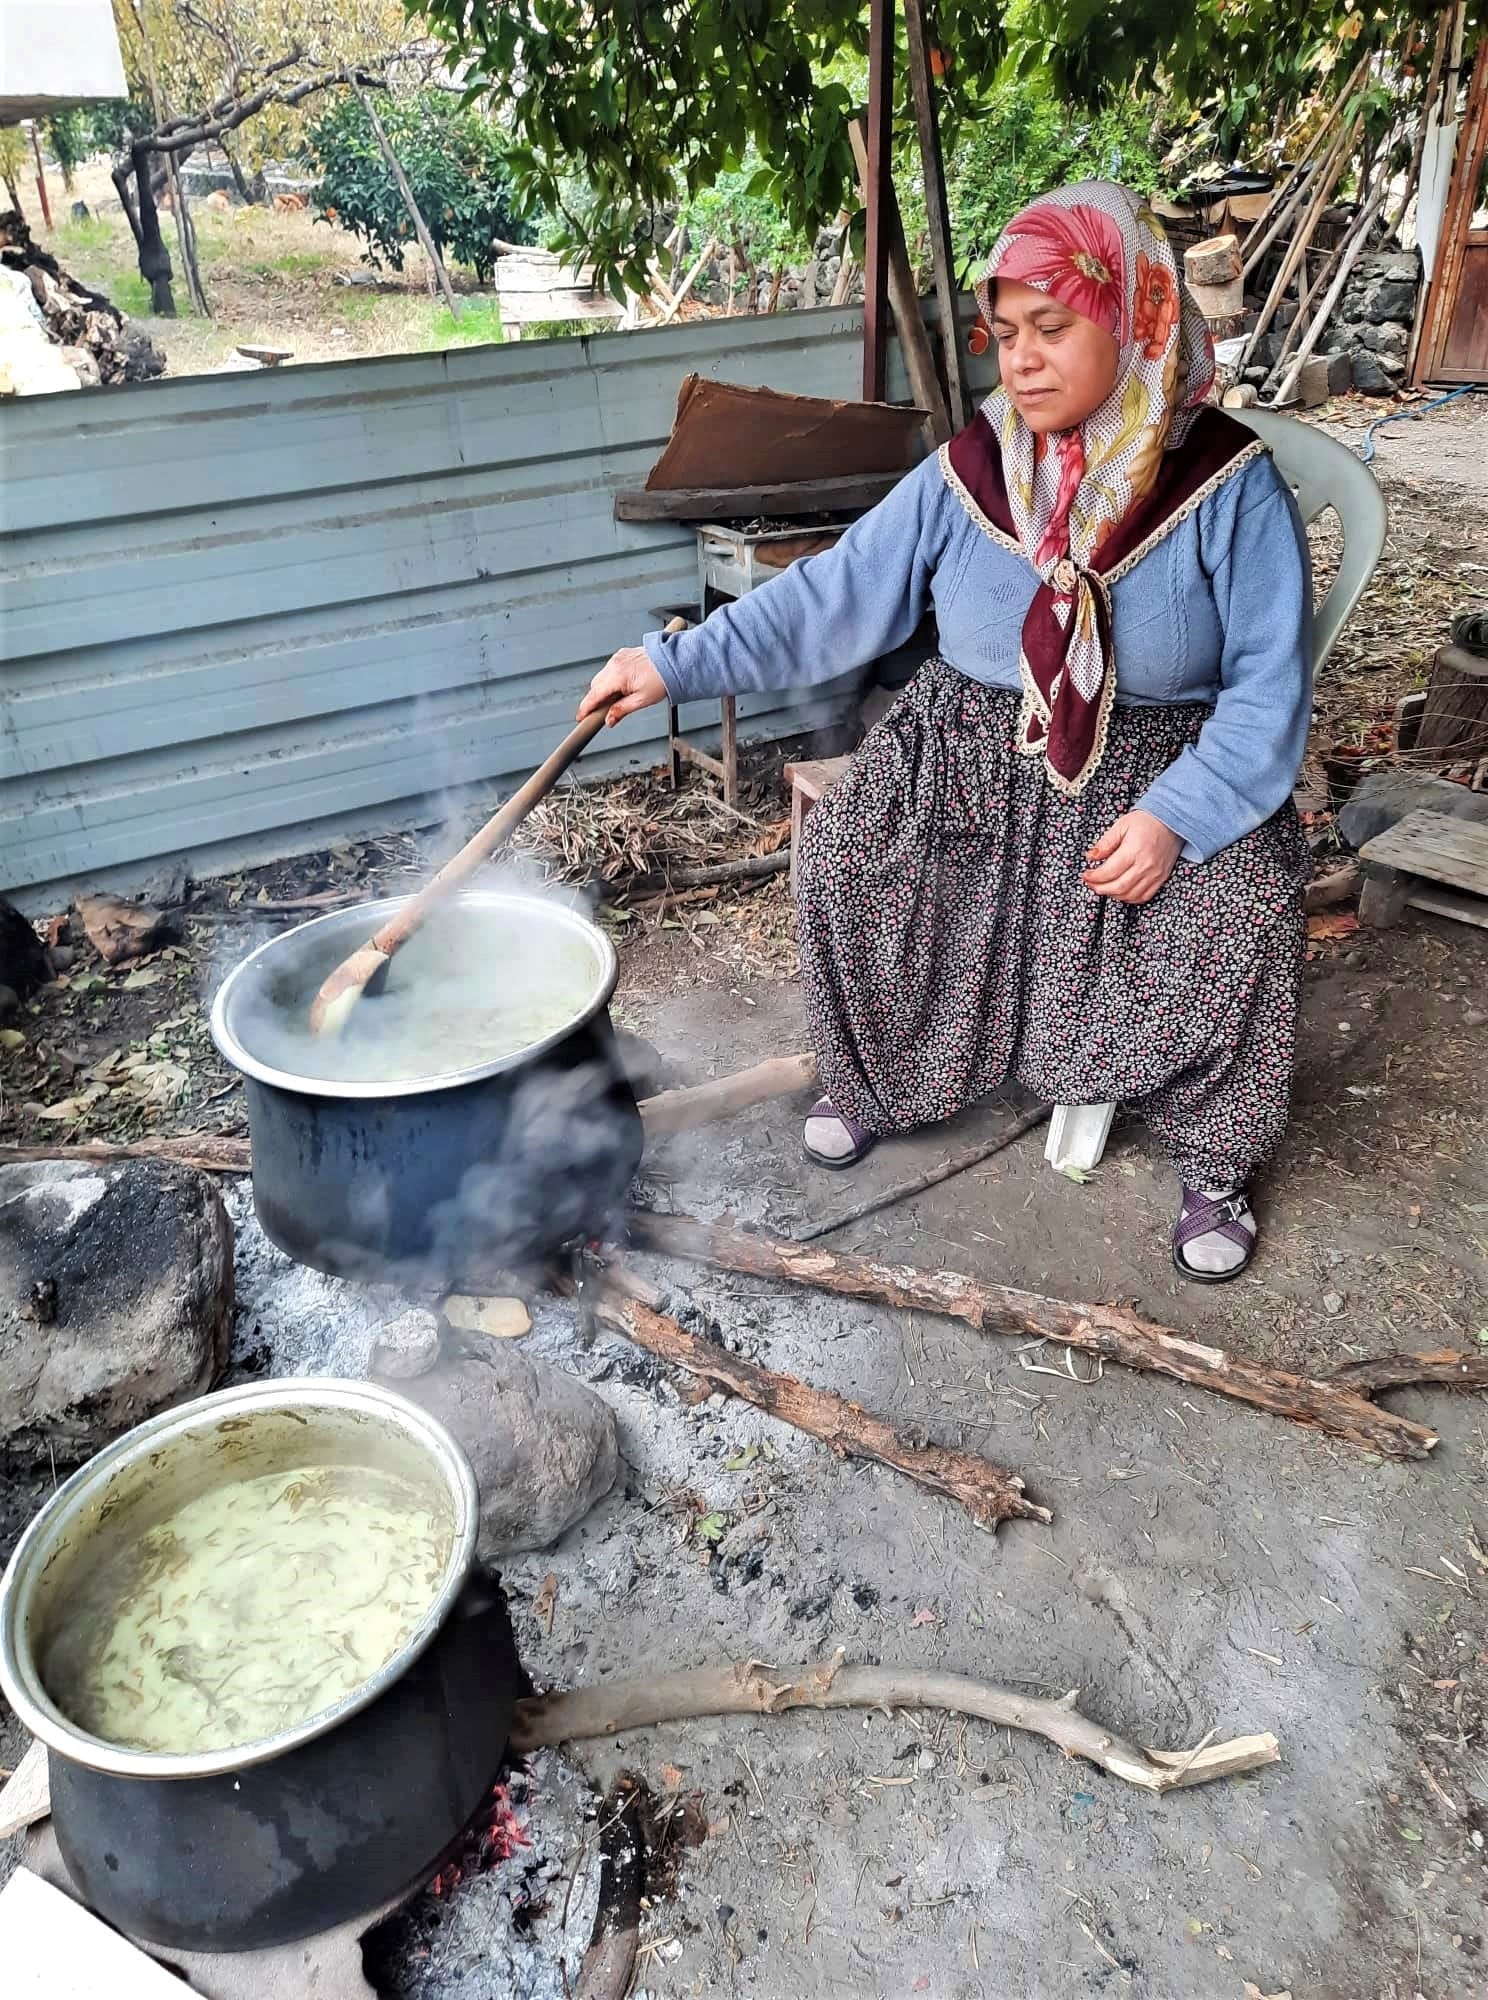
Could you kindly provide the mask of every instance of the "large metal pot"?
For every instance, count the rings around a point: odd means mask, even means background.
[[[255,1206],[267,1235],[294,1259],[335,1274],[440,1289],[485,1267],[536,1262],[571,1239],[598,1230],[620,1202],[642,1154],[642,1130],[633,1092],[618,1058],[607,1008],[619,971],[613,946],[598,926],[559,902],[501,891],[463,895],[429,921],[392,961],[387,990],[427,996],[431,1023],[449,983],[476,968],[495,986],[542,980],[559,1023],[528,1047],[449,1067],[433,1031],[426,1068],[391,1081],[349,1082],[310,1072],[325,1053],[312,1042],[285,1043],[283,1023],[302,1020],[323,979],[398,906],[390,900],[328,915],[269,941],[235,969],[218,992],[210,1021],[218,1049],[246,1078]],[[347,1037],[376,1029],[353,1014]],[[370,997],[359,1006],[374,1011],[389,1002]]]
[[[150,1420],[100,1452],[55,1493],[24,1534],[0,1584],[0,1686],[22,1721],[48,1747],[52,1811],[59,1849],[86,1903],[130,1935],[177,1949],[245,1950],[304,1936],[397,1898],[428,1876],[488,1792],[501,1764],[520,1677],[504,1600],[494,1580],[473,1567],[478,1522],[476,1485],[466,1456],[442,1425],[408,1400],[373,1384],[323,1378],[262,1383],[221,1391]],[[77,1728],[48,1693],[48,1655],[90,1575],[184,1503],[219,1484],[315,1463],[371,1465],[412,1481],[449,1525],[450,1551],[438,1594],[404,1647],[350,1696],[287,1731],[231,1750],[169,1755],[122,1748]]]

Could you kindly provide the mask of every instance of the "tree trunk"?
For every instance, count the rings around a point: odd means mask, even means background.
[[[253,182],[248,179],[224,135],[217,141],[226,159],[240,198],[245,205],[262,205],[266,190],[261,172],[255,175]]]
[[[137,144],[131,147],[125,175],[133,180],[134,196],[132,204],[121,186],[120,194],[136,238],[139,272],[151,288],[152,310],[158,316],[172,318],[177,316],[172,289],[173,267],[161,230],[152,181],[152,153],[146,145]],[[116,168],[115,178],[118,185],[119,172]]]

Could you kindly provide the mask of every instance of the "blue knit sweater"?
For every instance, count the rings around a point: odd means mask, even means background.
[[[1197,702],[1213,705],[1197,742],[1164,771],[1138,803],[1183,838],[1185,859],[1204,861],[1266,820],[1290,796],[1300,766],[1311,708],[1311,584],[1304,531],[1289,492],[1269,457],[1261,455],[1212,493],[1115,584],[1112,592],[1117,701],[1134,704]],[[968,515],[932,454],[828,551],[794,566],[684,634],[648,634],[645,646],[674,700],[824,684],[907,643],[928,611],[935,612],[942,658],[986,686],[1017,690],[1021,624],[1038,582],[1028,561],[995,543]]]

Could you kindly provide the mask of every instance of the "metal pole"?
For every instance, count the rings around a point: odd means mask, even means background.
[[[889,231],[885,200],[886,187],[891,185],[894,32],[894,0],[871,0],[869,34],[869,93],[867,117],[865,195],[866,214],[863,397],[869,401],[885,401],[887,385]]]

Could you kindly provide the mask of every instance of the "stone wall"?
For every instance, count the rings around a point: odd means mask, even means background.
[[[1362,256],[1350,276],[1323,345],[1329,350],[1347,352],[1352,359],[1354,387],[1367,393],[1388,394],[1403,386],[1420,277],[1419,260],[1414,253],[1384,253]]]

